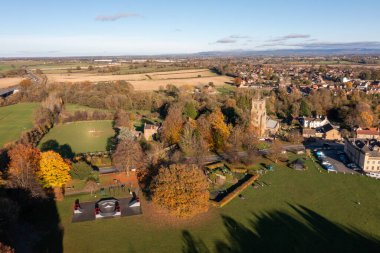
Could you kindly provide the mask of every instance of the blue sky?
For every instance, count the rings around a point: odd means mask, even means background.
[[[380,19],[379,15],[380,0],[363,0],[359,1],[349,0],[268,0],[264,1],[244,0],[198,0],[184,1],[154,0],[41,0],[11,0],[0,4],[0,56],[64,56],[87,55],[125,55],[175,53],[188,53],[204,51],[245,49],[260,50],[287,48],[322,48],[355,47],[380,48]]]

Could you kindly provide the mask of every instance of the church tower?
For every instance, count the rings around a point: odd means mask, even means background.
[[[267,116],[266,111],[266,103],[265,99],[253,99],[252,101],[251,116],[251,124],[258,134],[258,137],[262,137],[265,135],[266,127]]]

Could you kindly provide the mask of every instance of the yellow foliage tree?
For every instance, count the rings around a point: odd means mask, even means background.
[[[54,188],[57,198],[59,198],[61,194],[61,189],[71,178],[69,172],[71,168],[69,164],[57,153],[53,151],[49,151],[41,153],[40,168],[37,172],[37,175],[41,183],[44,188]]]
[[[372,126],[374,121],[374,117],[372,113],[373,112],[368,111],[364,111],[360,113],[360,117],[361,121],[363,127],[370,127]]]
[[[215,149],[219,149],[223,147],[225,145],[226,141],[230,134],[230,129],[225,122],[225,119],[223,114],[220,109],[221,108],[217,108],[214,112],[210,114],[209,118],[209,122],[210,122],[213,134],[213,146]]]

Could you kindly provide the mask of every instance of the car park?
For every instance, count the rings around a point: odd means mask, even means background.
[[[341,162],[345,164],[346,162],[347,164],[347,159],[345,155],[341,154],[340,156],[339,154],[339,158]]]

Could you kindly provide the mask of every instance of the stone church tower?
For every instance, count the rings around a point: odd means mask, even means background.
[[[266,103],[265,99],[253,99],[252,101],[251,116],[251,124],[256,131],[257,131],[258,137],[262,137],[265,135],[266,127],[267,116],[266,111]]]

